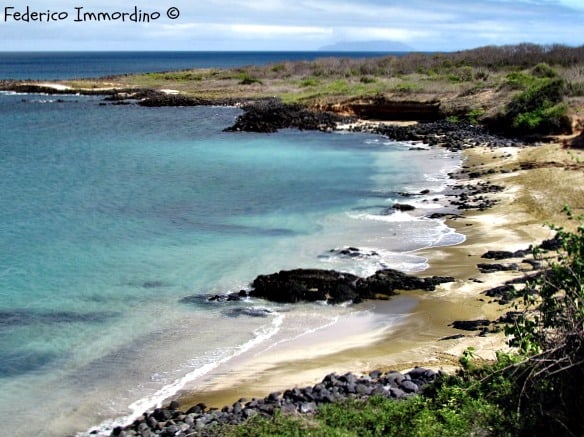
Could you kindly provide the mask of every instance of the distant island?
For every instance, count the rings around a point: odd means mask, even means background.
[[[403,52],[415,51],[416,50],[412,47],[400,42],[388,40],[375,40],[371,41],[343,41],[321,47],[318,51],[361,51],[384,52],[396,52],[405,51]]]

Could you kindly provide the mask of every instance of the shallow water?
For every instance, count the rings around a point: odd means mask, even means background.
[[[350,309],[321,306],[284,307],[257,301],[222,304],[207,303],[204,298],[182,298],[234,291],[247,287],[256,275],[296,267],[332,268],[366,275],[386,266],[414,272],[425,268],[425,260],[411,251],[437,244],[454,244],[463,238],[439,221],[423,218],[426,211],[439,208],[449,172],[460,164],[459,155],[439,149],[412,151],[408,146],[365,134],[328,134],[287,130],[272,135],[222,132],[240,112],[234,108],[143,108],[135,106],[100,106],[97,97],[60,96],[0,94],[0,116],[5,127],[0,145],[0,345],[0,420],[17,435],[61,435],[85,430],[104,421],[144,410],[217,366],[253,347],[261,347],[333,323]],[[365,258],[333,257],[329,250],[353,245],[376,254]],[[397,213],[390,209],[395,201],[419,206],[413,213]],[[418,192],[429,188],[427,195],[403,198],[399,192]]]

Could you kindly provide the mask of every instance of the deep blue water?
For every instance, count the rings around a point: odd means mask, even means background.
[[[282,61],[313,60],[317,58],[335,56],[359,58],[366,57],[385,56],[389,53],[367,52],[337,52],[311,51],[309,52],[0,52],[0,79],[47,80],[79,78],[138,73],[168,71],[195,68],[225,68],[252,65],[262,65]],[[394,52],[398,55],[404,53]]]

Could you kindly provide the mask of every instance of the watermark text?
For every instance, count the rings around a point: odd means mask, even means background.
[[[180,10],[176,7],[169,7],[165,9],[153,10],[144,10],[136,6],[132,8],[121,10],[98,10],[92,9],[82,6],[76,6],[69,10],[53,10],[47,9],[40,10],[30,7],[4,6],[1,11],[0,21],[5,22],[34,23],[48,23],[69,21],[78,23],[97,22],[149,23],[161,20],[177,20],[180,16]]]

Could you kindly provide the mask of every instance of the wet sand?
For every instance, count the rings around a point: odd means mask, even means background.
[[[496,350],[506,349],[504,334],[490,334],[481,338],[476,332],[460,331],[449,326],[454,320],[495,319],[512,308],[494,303],[482,293],[513,277],[523,276],[524,272],[479,273],[476,264],[487,261],[479,257],[489,250],[520,250],[552,237],[554,233],[542,224],[547,221],[563,225],[567,223],[561,209],[564,204],[571,204],[576,213],[584,213],[584,172],[581,164],[576,165],[573,156],[584,158],[584,151],[565,151],[558,143],[539,147],[504,149],[475,148],[465,151],[465,167],[484,172],[493,169],[494,173],[485,175],[480,179],[505,186],[503,192],[488,195],[500,202],[486,211],[462,211],[462,217],[448,220],[447,224],[466,236],[466,242],[455,246],[430,248],[415,253],[427,257],[430,267],[420,275],[448,275],[456,277],[456,282],[442,285],[434,292],[405,292],[388,302],[368,302],[359,307],[362,311],[343,318],[329,327],[264,350],[243,355],[192,383],[176,397],[184,407],[202,402],[213,408],[228,405],[241,398],[264,397],[270,392],[311,385],[321,380],[327,373],[364,372],[375,369],[406,370],[417,365],[453,372],[458,364],[458,358],[467,347],[473,346],[481,359],[494,359]],[[545,165],[528,170],[520,170],[520,164],[527,162],[546,163],[551,161],[572,164],[572,168]],[[440,339],[457,334],[465,334],[463,338],[444,340]],[[528,264],[520,264],[521,270],[530,271]]]

